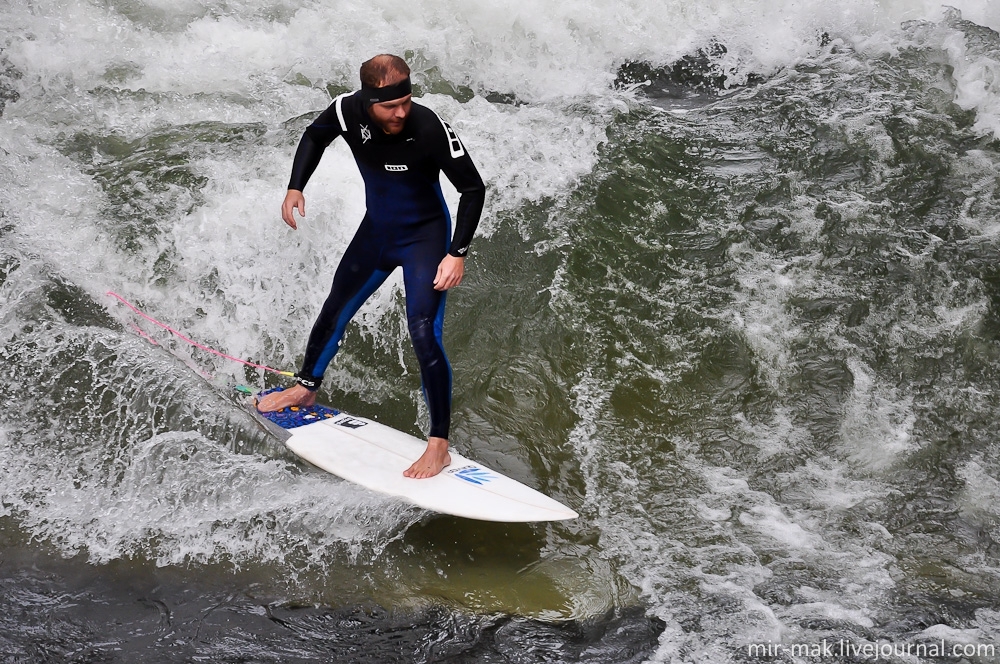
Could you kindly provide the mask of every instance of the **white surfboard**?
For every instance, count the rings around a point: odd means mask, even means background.
[[[405,478],[402,474],[424,451],[426,442],[380,423],[340,412],[320,418],[311,423],[285,430],[265,419],[251,405],[252,410],[270,430],[288,435],[285,443],[292,452],[321,469],[377,492],[394,496],[422,508],[461,517],[498,522],[528,522],[561,520],[577,518],[577,513],[559,502],[515,480],[451,451],[451,464],[435,477],[420,479]]]

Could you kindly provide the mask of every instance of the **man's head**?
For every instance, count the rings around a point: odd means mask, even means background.
[[[362,86],[362,93],[370,115],[377,126],[386,134],[397,134],[402,131],[411,109],[411,101],[410,70],[405,61],[397,56],[381,53],[361,65],[360,74]]]

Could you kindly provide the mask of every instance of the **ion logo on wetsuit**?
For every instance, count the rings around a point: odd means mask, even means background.
[[[481,215],[485,198],[485,185],[456,133],[432,111],[414,102],[401,132],[392,136],[383,132],[371,118],[358,92],[340,96],[308,127],[296,151],[289,188],[302,191],[328,145],[340,135],[352,150],[365,183],[367,211],[336,272],[331,291],[311,332],[299,377],[302,385],[317,390],[324,372],[336,353],[348,321],[397,266],[403,268],[408,327],[421,371],[421,378],[431,420],[430,437],[448,438],[451,404],[451,370],[441,342],[446,294],[432,287],[438,266],[446,254],[465,257]],[[441,192],[439,176],[443,171],[461,195],[453,237],[450,228],[450,215]]]

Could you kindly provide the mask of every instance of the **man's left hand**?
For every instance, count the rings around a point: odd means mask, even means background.
[[[441,291],[445,291],[460,284],[464,275],[464,263],[465,259],[462,257],[457,257],[447,254],[438,267],[436,276],[433,283],[435,290]]]

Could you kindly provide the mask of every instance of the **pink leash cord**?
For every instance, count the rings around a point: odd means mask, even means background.
[[[294,372],[283,371],[264,365],[253,363],[221,352],[201,344],[187,337],[178,331],[144,313],[135,306],[126,300],[120,295],[112,291],[108,291],[107,295],[114,297],[130,309],[133,313],[154,324],[166,330],[191,345],[200,349],[216,355],[223,358],[249,366],[285,376],[294,377]],[[140,330],[140,335],[152,340]]]

